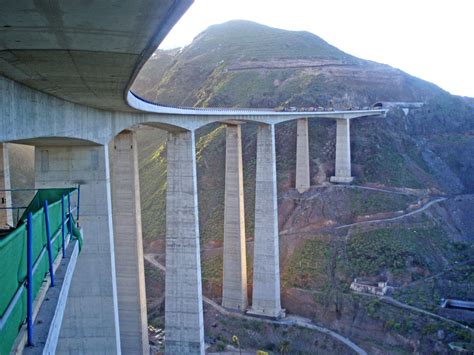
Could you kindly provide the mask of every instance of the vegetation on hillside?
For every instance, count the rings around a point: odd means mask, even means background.
[[[385,118],[364,118],[351,121],[351,150],[355,183],[387,190],[408,190],[407,194],[327,187],[329,177],[334,174],[335,142],[335,123],[331,120],[311,120],[309,126],[311,185],[320,185],[301,196],[294,191],[296,142],[296,123],[289,122],[276,126],[277,170],[280,222],[287,233],[281,236],[283,306],[294,312],[308,316],[355,339],[374,352],[411,352],[436,348],[443,353],[449,341],[469,341],[469,336],[445,324],[415,313],[405,312],[379,301],[349,293],[349,285],[356,276],[374,281],[385,280],[397,287],[394,297],[407,303],[437,312],[439,300],[447,296],[474,299],[474,290],[468,286],[471,271],[467,265],[441,277],[434,276],[459,264],[467,263],[473,249],[473,241],[466,213],[461,214],[454,208],[467,208],[473,204],[465,199],[456,206],[448,204],[437,205],[416,216],[395,222],[336,230],[331,227],[374,217],[395,216],[406,211],[423,196],[425,202],[432,195],[452,195],[473,192],[474,153],[473,149],[474,111],[471,101],[452,96],[434,85],[387,66],[352,57],[309,33],[278,30],[252,23],[237,21],[211,27],[198,36],[188,47],[170,52],[161,51],[148,63],[134,87],[141,96],[165,104],[189,106],[266,107],[332,107],[346,109],[368,106],[377,101],[413,101],[426,103],[423,107],[406,112],[393,107]],[[225,127],[214,123],[197,131],[196,142],[201,246],[204,289],[208,296],[219,299],[221,289],[225,153]],[[140,137],[140,168],[145,244],[151,251],[163,247],[152,242],[165,236],[166,150],[165,136],[148,131]],[[246,233],[248,249],[249,290],[251,289],[255,175],[255,124],[243,124],[242,129],[244,170]],[[221,326],[220,320],[207,333],[215,342],[212,349],[221,350],[229,341],[229,329],[239,330],[238,337],[248,337],[248,346],[255,346],[263,334],[277,334],[266,329],[256,329],[232,320]],[[279,343],[276,338],[265,348],[276,349]],[[438,339],[439,330],[445,331],[444,339]]]
[[[448,260],[455,261],[463,260],[466,255],[458,251],[439,227],[429,227],[415,228],[397,227],[376,230],[352,235],[348,242],[347,248],[348,260],[355,275],[362,276],[381,276],[391,274],[395,278],[397,274],[405,278],[408,270],[412,278],[417,278],[440,271],[445,267]]]
[[[435,86],[387,66],[358,59],[343,52],[311,33],[285,31],[246,21],[232,21],[224,24],[212,26],[196,37],[192,43],[181,50],[159,51],[145,67],[134,86],[140,95],[160,103],[185,106],[242,107],[317,106],[327,107],[334,105],[341,107],[367,106],[379,100],[424,101],[442,91]],[[147,84],[150,77],[155,78],[152,91]],[[393,85],[384,85],[389,81]]]

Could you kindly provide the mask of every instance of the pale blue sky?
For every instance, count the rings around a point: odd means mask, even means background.
[[[212,24],[220,23],[235,19],[245,19],[271,26],[291,30],[303,30],[312,32],[343,51],[362,58],[388,64],[431,82],[454,94],[474,97],[474,0],[329,0],[195,0],[195,2],[178,23],[159,48],[170,48],[179,47],[189,44],[196,35]]]

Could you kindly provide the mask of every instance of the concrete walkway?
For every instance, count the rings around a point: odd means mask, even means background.
[[[259,321],[267,323],[301,327],[318,331],[327,335],[343,343],[358,354],[363,355],[368,354],[365,350],[361,348],[349,339],[327,328],[315,324],[309,319],[294,315],[290,315],[280,320],[275,320],[251,316],[241,313],[229,311],[207,297],[203,296],[203,301],[223,315],[230,316],[255,321]],[[149,253],[144,255],[144,257],[150,264],[164,272],[166,271],[165,266],[158,262],[155,258],[156,254]]]

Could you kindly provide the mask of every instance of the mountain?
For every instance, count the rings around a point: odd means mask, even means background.
[[[373,62],[362,60],[347,54],[330,45],[320,38],[308,32],[293,32],[276,29],[245,21],[232,21],[224,24],[212,26],[196,37],[190,45],[179,51],[159,51],[145,66],[144,71],[158,73],[165,69],[166,73],[154,85],[155,90],[147,90],[147,98],[165,104],[188,106],[276,107],[280,105],[297,106],[327,106],[332,99],[333,104],[342,108],[354,106],[366,106],[377,101],[425,101],[443,91],[434,85],[417,79],[399,70]],[[135,84],[138,91],[143,92],[138,86],[144,87],[140,80]]]
[[[472,332],[448,322],[402,306],[398,302],[470,325],[474,325],[474,317],[440,308],[441,298],[455,298],[474,301],[474,226],[471,215],[474,207],[474,100],[451,95],[437,86],[386,65],[360,59],[343,52],[311,33],[285,31],[245,21],[232,21],[210,27],[195,38],[189,46],[171,51],[158,51],[145,66],[132,89],[139,95],[162,104],[184,106],[265,107],[331,107],[344,109],[368,106],[382,101],[391,108],[386,118],[365,118],[353,120],[351,127],[352,168],[356,179],[352,187],[331,185],[327,179],[334,173],[335,123],[329,120],[314,119],[310,121],[309,133],[312,188],[302,196],[294,190],[296,142],[296,123],[290,122],[276,126],[282,292],[283,307],[289,312],[308,317],[350,338],[371,353],[408,352],[430,353],[434,351],[447,353],[452,342],[470,343]],[[198,182],[204,294],[218,301],[221,296],[225,145],[225,127],[214,123],[197,131]],[[146,252],[163,255],[165,226],[166,148],[165,136],[147,130],[139,133],[143,224]],[[251,290],[256,134],[255,124],[244,124],[243,129],[244,175],[249,286]],[[349,292],[354,277],[373,282],[388,281],[393,288],[390,301]],[[162,277],[148,270],[146,281],[155,286],[149,290],[151,324],[159,324],[162,319]],[[240,333],[240,328],[227,319],[227,325],[218,325],[206,334],[219,342],[229,341],[225,332],[234,331],[249,349],[259,346],[255,339]],[[295,352],[307,350],[309,343],[302,337],[291,341],[291,349]],[[421,107],[403,110],[399,102],[422,102]],[[322,344],[310,348],[325,354]]]

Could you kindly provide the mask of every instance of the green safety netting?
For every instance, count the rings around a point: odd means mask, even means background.
[[[42,209],[44,205],[44,201],[51,203],[55,201],[61,201],[62,196],[64,196],[65,202],[67,207],[67,194],[72,192],[78,189],[74,188],[55,188],[53,189],[39,189],[29,204],[19,220],[17,226],[21,224],[26,222],[26,219],[29,212],[34,213]]]
[[[49,220],[52,243],[53,261],[57,256],[62,247],[61,227],[62,223],[62,214],[61,197],[76,190],[68,188],[66,189],[45,189],[39,190],[27,208],[15,229],[8,234],[0,238],[0,355],[8,354],[27,315],[27,294],[26,289],[27,267],[27,228],[26,217],[28,213],[32,212],[33,248],[33,299],[35,298],[46,276],[49,272],[49,262],[47,248],[47,242],[44,203],[47,199],[49,206]],[[82,246],[82,238],[79,231],[76,227],[73,218],[73,226],[71,235],[78,240],[80,249]],[[67,201],[65,197],[65,219],[66,235],[70,233],[68,220]]]

